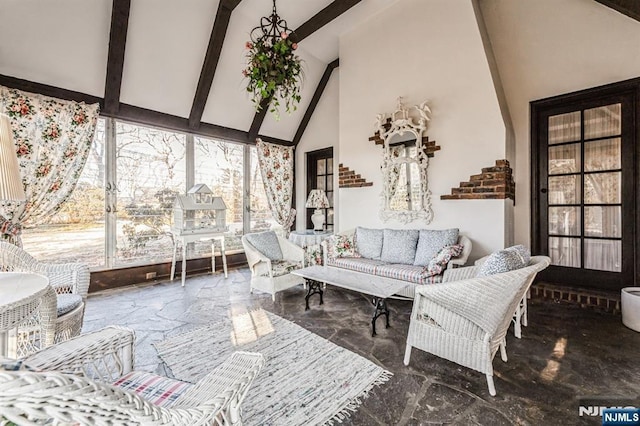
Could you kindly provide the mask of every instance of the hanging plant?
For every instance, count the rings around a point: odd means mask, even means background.
[[[268,100],[267,106],[277,119],[280,119],[279,109],[281,101],[284,105],[287,113],[291,113],[297,109],[297,105],[301,99],[300,93],[303,75],[300,57],[294,53],[298,44],[292,41],[284,20],[280,19],[276,12],[274,0],[273,13],[270,18],[262,18],[261,25],[252,31],[252,41],[247,42],[245,46],[247,50],[247,67],[241,72],[248,80],[246,91],[250,93],[251,99],[258,112],[262,107],[262,102]],[[268,23],[263,26],[262,21]]]

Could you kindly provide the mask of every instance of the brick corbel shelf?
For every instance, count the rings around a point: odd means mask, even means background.
[[[483,168],[481,174],[471,176],[469,181],[465,182],[460,182],[460,187],[452,188],[451,195],[441,195],[441,200],[478,199],[504,199],[509,198],[515,201],[515,184],[509,162],[505,159],[500,160],[496,160],[495,166],[491,167]]]
[[[343,188],[366,187],[374,185],[372,182],[367,182],[366,179],[362,178],[360,174],[356,174],[355,171],[350,170],[349,168],[340,163],[339,166],[339,188]]]

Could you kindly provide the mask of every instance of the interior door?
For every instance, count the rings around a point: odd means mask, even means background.
[[[634,240],[636,213],[635,190],[635,91],[624,91],[620,93],[581,93],[532,104],[532,157],[534,161],[533,192],[533,252],[547,254],[551,259],[551,266],[540,276],[544,280],[573,286],[615,290],[634,284],[635,254]]]

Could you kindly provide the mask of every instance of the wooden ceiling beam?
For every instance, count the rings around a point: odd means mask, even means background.
[[[104,99],[102,98],[75,91],[60,88],[40,83],[30,81],[0,74],[0,85],[10,88],[60,99],[90,104],[99,103],[101,111],[104,111]]]
[[[640,3],[636,0],[595,0],[601,4],[617,11],[637,21],[640,21]]]
[[[293,32],[292,37],[296,42],[300,42],[335,19],[360,2],[362,0],[335,0],[311,18],[304,23]]]
[[[255,144],[255,138],[250,139],[247,132],[203,122],[198,129],[194,130],[189,127],[188,119],[123,103],[119,104],[118,112],[109,113],[103,108],[104,99],[95,96],[8,76],[0,75],[0,85],[10,88],[76,102],[84,102],[88,104],[98,103],[101,107],[101,116],[110,117],[129,122],[156,127],[178,132],[191,133],[201,136],[248,144]],[[259,135],[265,141],[291,147],[292,142],[286,140]]]
[[[119,106],[124,63],[126,42],[131,0],[113,0],[107,65],[104,100],[104,109],[109,113],[114,113],[118,111]]]
[[[197,87],[188,121],[190,129],[197,129],[200,124],[202,117],[208,98],[216,71],[220,55],[228,27],[232,12],[242,0],[221,0],[218,7],[208,46]]]
[[[298,145],[314,112],[317,105],[327,85],[333,70],[339,66],[339,59],[337,59],[328,64],[318,85],[311,101],[296,132],[292,142],[294,146]]]

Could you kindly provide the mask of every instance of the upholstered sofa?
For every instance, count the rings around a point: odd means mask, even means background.
[[[471,251],[472,243],[466,236],[460,235],[457,228],[442,230],[416,229],[403,230],[395,229],[373,229],[358,227],[356,229],[342,232],[322,242],[323,254],[323,265],[328,268],[341,268],[378,276],[407,281],[409,285],[397,296],[413,298],[417,287],[422,285],[441,282],[444,270],[465,264]]]

